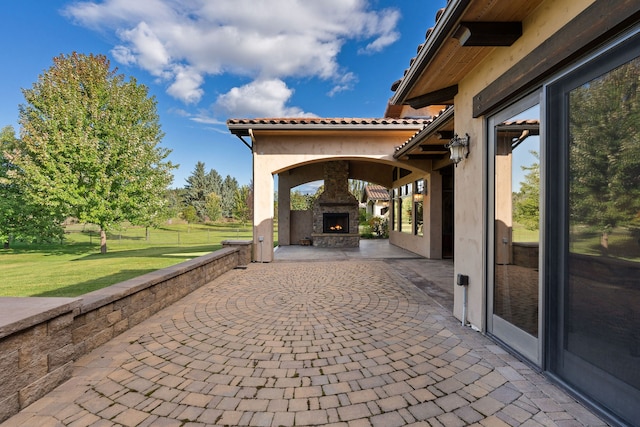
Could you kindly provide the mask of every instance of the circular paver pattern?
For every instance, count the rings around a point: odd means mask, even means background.
[[[425,308],[429,301],[409,286],[398,285],[398,278],[374,263],[335,262],[329,268],[321,263],[295,264],[279,264],[275,267],[257,266],[247,271],[236,271],[215,286],[207,288],[178,315],[141,337],[127,349],[132,358],[105,381],[94,386],[93,391],[112,400],[110,407],[121,405],[168,419],[227,425],[314,425],[379,416],[384,425],[404,425],[421,417],[409,410],[416,405],[436,397],[424,388],[436,381],[426,373],[439,369],[426,361],[433,358],[424,344],[444,328]],[[122,422],[133,414],[124,413],[112,420]],[[109,396],[119,385],[125,388]]]
[[[45,425],[104,426],[205,426],[209,425],[290,426],[329,425],[343,426],[468,425],[481,422],[485,425],[517,425],[535,419],[548,426],[554,423],[539,407],[546,404],[559,420],[572,418],[534,385],[541,377],[469,328],[463,328],[441,307],[381,261],[324,262],[252,264],[245,270],[232,270],[79,360],[73,378],[33,405],[29,421]],[[562,394],[547,385],[556,397]]]
[[[455,338],[444,347],[433,348],[438,341],[445,341],[448,336],[433,340],[444,328],[432,311],[440,309],[408,284],[376,262],[333,262],[329,267],[322,263],[286,263],[250,266],[249,270],[232,272],[212,286],[201,290],[184,301],[180,313],[162,322],[127,347],[130,358],[106,379],[93,386],[91,391],[105,399],[106,410],[95,414],[106,420],[125,423],[149,413],[157,417],[154,423],[174,421],[228,425],[310,425],[345,422],[376,417],[382,426],[402,425],[443,412],[434,404],[428,415],[420,404],[437,398],[425,387],[456,372],[435,372],[445,363],[432,360],[454,348],[456,360],[466,352]]]

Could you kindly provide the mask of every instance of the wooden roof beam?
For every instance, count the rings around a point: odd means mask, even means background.
[[[413,108],[417,109],[432,105],[451,105],[454,97],[458,92],[458,84],[451,86],[409,99],[405,103],[410,105]]]
[[[461,22],[453,35],[459,42],[461,46],[469,47],[470,46],[490,47],[497,46],[511,46],[516,40],[522,36],[522,22]]]
[[[431,152],[431,153],[435,152],[444,153],[448,152],[447,147],[446,149],[444,144],[442,145],[420,145],[420,148],[422,152]]]

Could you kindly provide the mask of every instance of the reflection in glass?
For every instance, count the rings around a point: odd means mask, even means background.
[[[413,221],[413,209],[412,188],[412,184],[408,184],[401,187],[402,191],[400,212],[401,218],[400,231],[411,234],[413,233],[412,227]]]
[[[399,197],[399,188],[393,188],[392,191],[391,207],[392,225],[392,230],[399,230],[399,219],[400,217],[397,212],[399,208],[398,207],[400,202]]]
[[[635,387],[640,389],[640,87],[640,59],[636,59],[571,91],[569,97],[569,255],[568,275],[569,283],[566,295],[565,324],[565,349]]]
[[[539,225],[540,173],[538,153],[540,148],[539,131],[539,106],[537,105],[528,110],[496,126],[495,169],[495,225],[494,314],[498,316],[535,337],[538,337],[539,261],[539,250],[540,232]]]
[[[422,179],[415,181],[415,190],[413,198],[414,200],[414,210],[415,214],[414,229],[414,234],[418,236],[423,236],[423,232],[424,210],[424,191],[425,181]]]

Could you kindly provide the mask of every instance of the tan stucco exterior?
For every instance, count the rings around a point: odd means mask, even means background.
[[[455,131],[460,134],[468,133],[471,138],[471,155],[455,168],[455,227],[454,257],[455,261],[454,276],[461,274],[469,275],[467,318],[470,323],[481,330],[485,330],[485,311],[486,289],[485,266],[487,254],[486,239],[486,226],[487,220],[484,216],[486,209],[487,191],[483,184],[486,180],[486,115],[474,119],[472,109],[473,97],[514,65],[592,3],[592,0],[546,0],[523,22],[523,36],[510,47],[497,47],[465,78],[458,83],[459,91],[455,98]],[[462,317],[463,288],[454,285],[455,295],[454,314],[458,319]]]

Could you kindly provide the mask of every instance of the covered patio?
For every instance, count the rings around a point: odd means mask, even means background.
[[[390,189],[394,186],[411,185],[417,180],[424,181],[425,206],[416,222],[428,218],[421,236],[406,236],[392,229],[390,241],[419,255],[430,258],[441,258],[442,254],[442,188],[439,168],[448,165],[443,141],[436,138],[431,143],[437,151],[430,149],[424,154],[407,153],[404,149],[400,157],[396,152],[419,134],[421,142],[426,128],[428,135],[453,125],[450,120],[436,120],[441,108],[433,107],[422,110],[412,110],[414,118],[311,118],[229,119],[226,126],[253,152],[254,262],[273,262],[274,208],[274,194],[277,194],[278,242],[280,246],[296,245],[304,239],[317,246],[358,246],[357,201],[348,193],[348,179],[360,180]],[[306,213],[292,212],[290,208],[290,193],[292,188],[321,179],[326,187],[314,209]],[[336,235],[323,226],[325,213],[346,215],[347,222],[340,227],[347,230],[346,235]],[[355,204],[353,212],[349,206]]]

